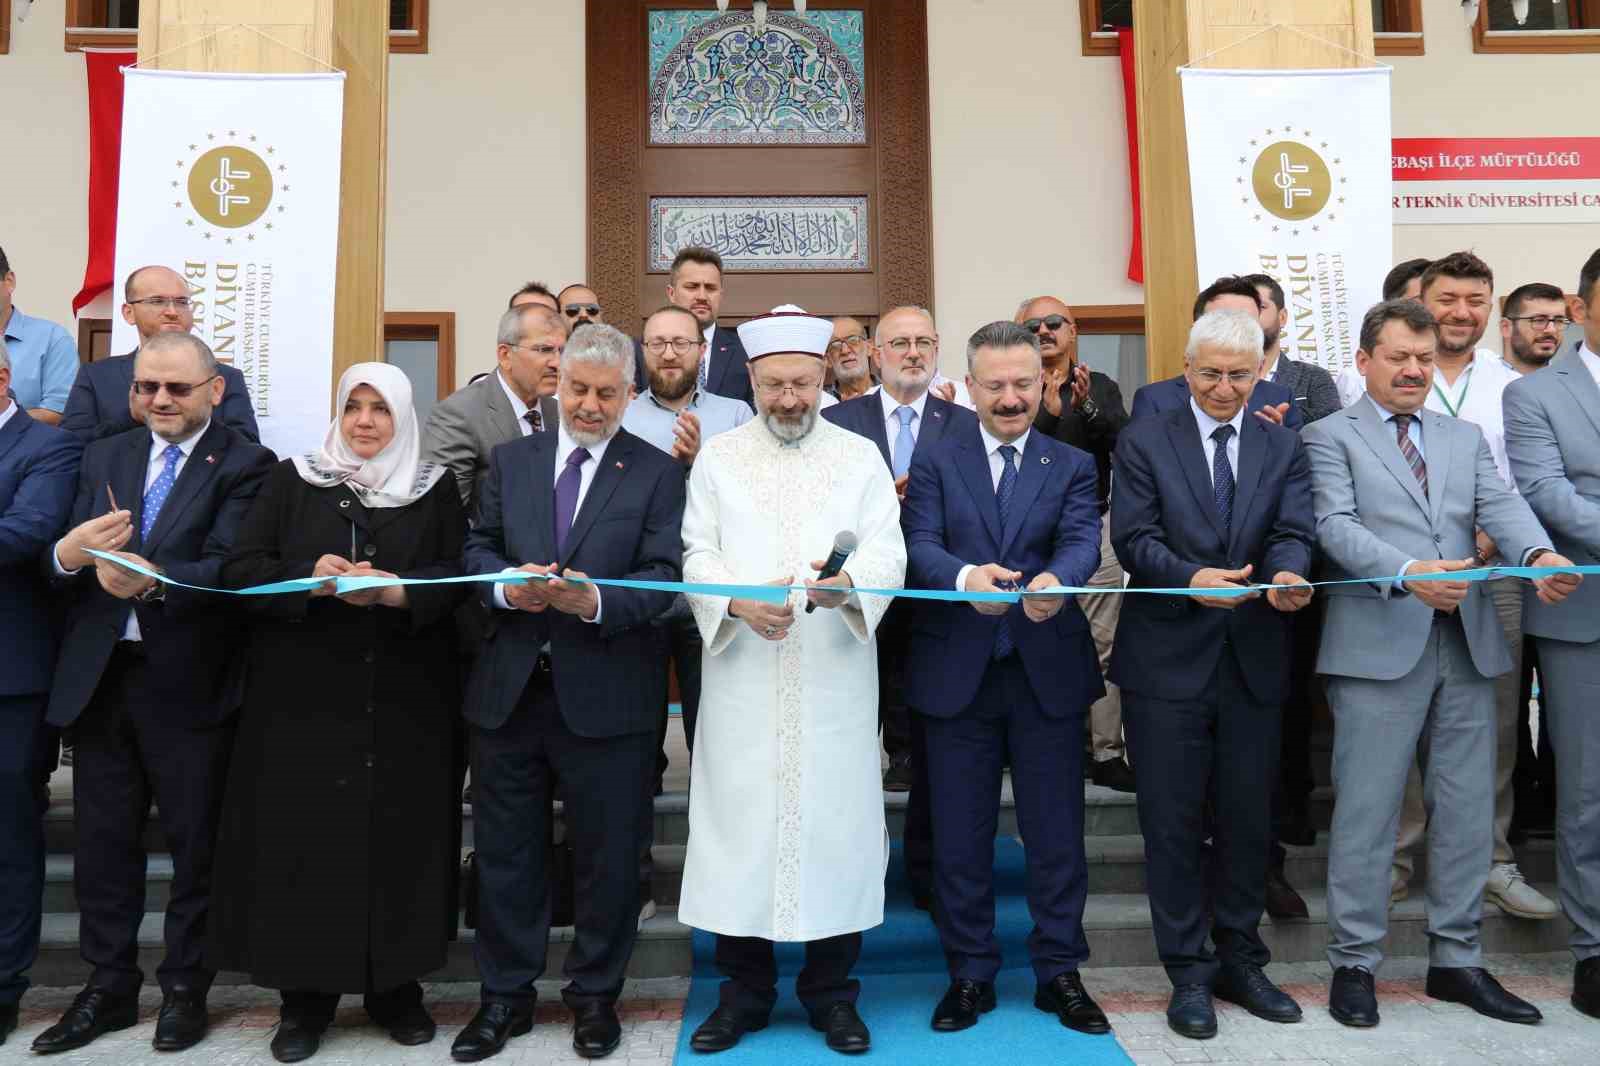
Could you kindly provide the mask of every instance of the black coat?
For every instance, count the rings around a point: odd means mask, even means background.
[[[468,585],[408,587],[409,608],[357,607],[332,597],[292,594],[245,598],[254,618],[243,702],[218,841],[212,898],[213,965],[248,974],[261,986],[355,993],[368,989],[384,990],[442,967],[454,925],[460,813],[453,754],[462,698],[452,613],[468,592]],[[275,467],[244,525],[222,579],[235,588],[309,575],[324,553],[362,560],[405,577],[457,576],[467,519],[449,472],[420,500],[403,508],[367,510],[347,488],[312,488],[287,461]]]

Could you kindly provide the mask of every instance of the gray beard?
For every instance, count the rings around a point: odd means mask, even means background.
[[[570,438],[578,445],[585,448],[593,448],[613,436],[617,428],[617,423],[608,423],[599,431],[594,431],[578,428],[569,420],[563,410],[561,417],[563,427]]]
[[[798,422],[786,422],[776,415],[769,413],[763,419],[766,428],[781,444],[795,444],[810,434],[815,427],[817,419],[817,408],[812,408],[798,418]]]

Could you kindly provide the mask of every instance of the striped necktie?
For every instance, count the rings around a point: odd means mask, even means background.
[[[1424,498],[1429,498],[1429,485],[1426,464],[1421,454],[1410,437],[1408,430],[1414,416],[1407,414],[1395,414],[1393,417],[1399,449],[1410,467],[1420,486]]]

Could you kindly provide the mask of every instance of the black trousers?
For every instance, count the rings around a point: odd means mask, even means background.
[[[906,672],[909,660],[909,640],[908,615],[892,607],[875,632],[878,671],[879,717],[885,751],[891,756],[909,755],[912,769],[912,785],[907,798],[903,835],[905,864],[913,896],[921,901],[931,898],[933,879],[932,859],[933,845],[927,777],[926,733],[920,717],[912,713],[904,698]]]
[[[48,780],[58,739],[57,731],[45,722],[46,694],[0,696],[0,1006],[15,1005],[29,986],[27,974],[37,956],[41,927],[41,906],[45,872],[45,846],[42,817],[48,805]]]
[[[80,948],[83,959],[94,967],[88,987],[104,988],[119,996],[136,994],[144,976],[138,965],[138,929],[145,910],[146,856],[143,839],[153,797],[175,869],[164,925],[165,956],[156,973],[163,991],[184,986],[205,993],[215,974],[203,964],[216,827],[234,732],[232,723],[205,729],[185,728],[162,720],[163,708],[149,704],[145,661],[139,644],[118,643],[94,696],[71,729],[75,748],[73,791],[76,819],[74,884],[80,916]]]
[[[1518,707],[1518,742],[1516,762],[1513,776],[1514,824],[1553,827],[1556,807],[1556,773],[1554,751],[1548,726],[1549,691],[1547,687],[1540,689],[1539,700],[1542,727],[1537,748],[1533,742],[1530,701],[1532,697],[1533,677],[1538,668],[1538,640],[1532,637],[1524,637],[1522,668]]]
[[[720,1004],[749,1015],[767,1018],[776,1002],[778,976],[773,942],[762,938],[719,935],[716,939],[714,962],[719,972],[726,978],[719,990]],[[796,990],[800,1002],[814,1015],[837,1002],[855,1003],[859,996],[860,982],[848,976],[861,955],[862,935],[858,932],[805,942],[805,965],[797,977]]]
[[[535,997],[534,982],[544,973],[550,923],[548,879],[553,789],[560,784],[567,838],[574,846],[575,886],[575,938],[566,957],[564,999],[570,1005],[616,1001],[638,930],[637,862],[642,848],[640,806],[648,801],[647,782],[655,753],[652,731],[602,738],[580,737],[569,730],[560,714],[548,672],[536,671],[513,714],[497,730],[472,726],[472,765],[478,886],[478,923],[475,954],[482,980],[482,1000],[530,1007]]]
[[[670,656],[678,682],[684,734],[687,747],[692,755],[701,684],[702,639],[693,617],[680,596],[672,611],[654,623],[661,637],[664,655]],[[644,844],[639,860],[639,883],[647,887],[653,879],[653,862],[650,849],[654,841],[654,793],[660,789],[662,778],[669,764],[664,747],[670,718],[669,709],[670,686],[662,691],[656,734],[656,767],[646,783],[650,799],[641,810],[641,831]]]
[[[1273,838],[1270,845],[1271,863],[1275,868],[1282,869],[1287,854],[1280,842],[1282,832],[1290,822],[1306,815],[1315,783],[1311,757],[1311,744],[1314,712],[1319,700],[1321,679],[1314,669],[1321,635],[1324,609],[1320,601],[1315,602],[1292,616],[1292,656],[1290,693],[1281,717],[1280,763],[1273,800]]]
[[[281,991],[281,1017],[296,1018],[313,1027],[325,1028],[333,1021],[341,994],[302,989],[286,989]],[[397,1019],[402,1012],[412,1007],[421,1005],[423,996],[420,984],[415,981],[409,981],[390,989],[378,991],[369,990],[363,997],[363,1005],[372,1021],[381,1026],[387,1026]]]
[[[1257,930],[1263,910],[1271,827],[1271,800],[1278,769],[1281,712],[1278,707],[1259,704],[1250,693],[1233,654],[1225,649],[1213,678],[1197,699],[1174,702],[1123,689],[1124,725],[1138,786],[1137,807],[1146,850],[1149,901],[1159,954],[1173,984],[1212,983],[1221,961],[1265,965],[1271,957]],[[1206,947],[1208,881],[1215,955]],[[1203,857],[1203,841],[1209,831],[1214,839],[1210,864]]]

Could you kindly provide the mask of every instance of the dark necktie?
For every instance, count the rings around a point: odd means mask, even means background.
[[[1417,479],[1425,500],[1429,495],[1428,477],[1425,461],[1409,435],[1409,426],[1414,416],[1406,414],[1397,414],[1393,417],[1399,449]]]
[[[581,479],[581,466],[590,458],[590,454],[584,447],[578,447],[570,453],[563,469],[554,486],[554,530],[557,555],[561,555],[576,512]]]
[[[1235,492],[1235,477],[1227,453],[1227,444],[1236,431],[1231,424],[1218,426],[1210,435],[1215,444],[1213,462],[1213,484],[1216,506],[1225,532],[1231,531],[1231,521]]]
[[[528,409],[522,417],[529,424],[534,434],[542,431],[542,418],[540,410],[535,406]]]
[[[183,453],[180,447],[170,443],[163,452],[164,466],[143,496],[141,522],[141,542],[147,539],[156,522],[162,507],[175,483],[177,472],[177,464]]]
[[[997,450],[1002,460],[1002,470],[997,489],[997,502],[1002,531],[1006,526],[1017,479],[1015,460],[1018,451],[1012,444],[999,445]],[[1006,658],[1014,652],[1015,646],[1010,626],[1010,618],[1008,614],[1001,616],[996,631],[992,657],[997,660]]]

